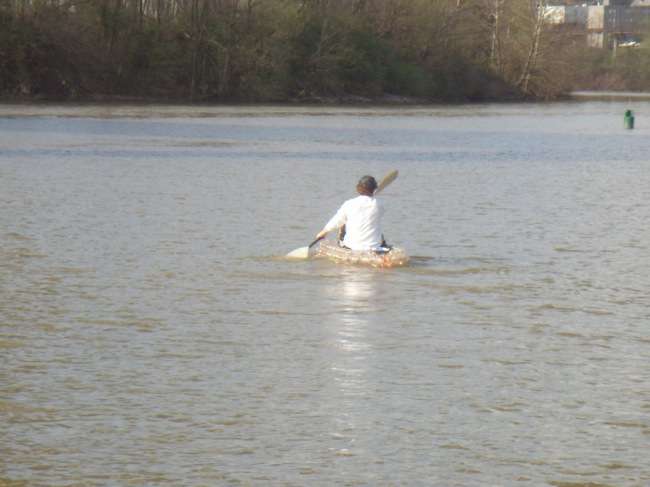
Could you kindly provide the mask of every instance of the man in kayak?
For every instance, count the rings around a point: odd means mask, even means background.
[[[354,250],[367,250],[386,245],[383,238],[381,227],[381,219],[384,213],[383,204],[373,195],[377,187],[377,181],[371,176],[366,175],[361,178],[357,186],[358,196],[344,202],[336,213],[317,236],[318,239],[325,237],[331,231],[338,228],[342,229],[340,240],[341,245]]]

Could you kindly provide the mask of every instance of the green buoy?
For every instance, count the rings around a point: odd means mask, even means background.
[[[627,129],[633,129],[634,127],[634,116],[632,110],[628,109],[625,113],[624,120],[624,128]]]

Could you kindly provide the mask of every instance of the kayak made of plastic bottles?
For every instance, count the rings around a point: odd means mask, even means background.
[[[397,247],[379,247],[369,250],[352,250],[348,248],[339,246],[339,240],[325,240],[320,243],[316,249],[316,257],[326,258],[337,263],[358,264],[368,265],[376,267],[392,267],[405,265],[408,261],[408,256],[405,250]]]

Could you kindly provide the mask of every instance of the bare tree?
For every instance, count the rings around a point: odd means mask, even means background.
[[[544,23],[545,4],[542,1],[538,0],[529,4],[528,15],[523,19],[527,20],[529,36],[526,48],[524,52],[524,59],[519,78],[516,83],[515,86],[527,94],[530,92],[530,88],[531,76],[537,66],[540,54],[540,46]]]

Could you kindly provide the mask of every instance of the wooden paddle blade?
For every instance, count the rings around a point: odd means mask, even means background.
[[[310,248],[308,247],[303,247],[294,250],[287,254],[286,257],[290,259],[307,259],[309,256],[309,252]]]
[[[322,238],[318,238],[309,244],[309,246],[296,249],[289,253],[286,257],[292,259],[305,259],[309,258],[309,254],[310,250],[313,246],[325,237],[320,237]]]
[[[392,172],[381,181],[378,185],[373,194],[376,195],[381,191],[384,189],[397,178],[398,174],[398,170],[396,170]]]

